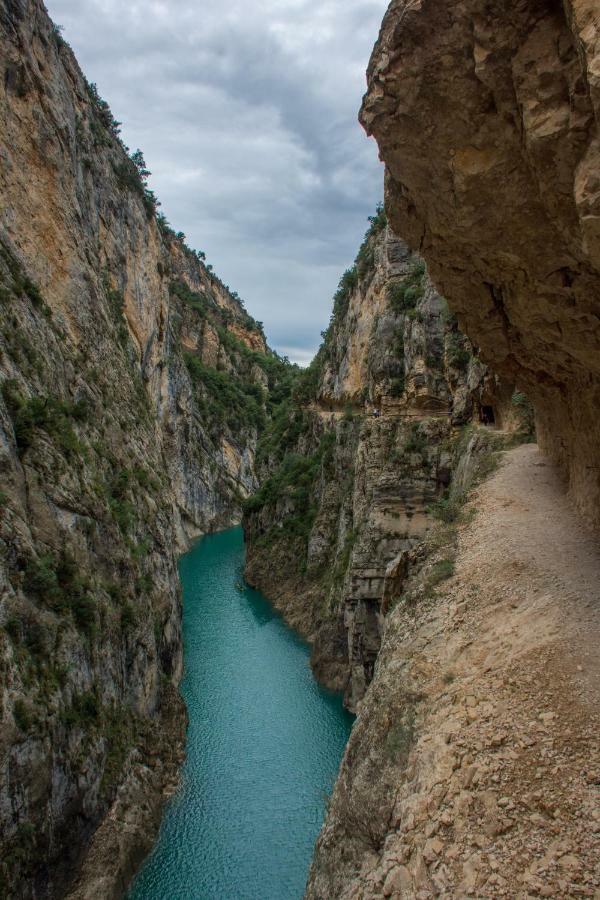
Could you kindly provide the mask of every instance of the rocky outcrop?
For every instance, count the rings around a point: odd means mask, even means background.
[[[0,7],[0,51],[4,73],[0,85],[0,473],[0,895],[8,897],[62,896],[84,863],[75,896],[117,896],[152,841],[164,798],[172,787],[183,741],[184,711],[176,690],[182,664],[177,554],[193,535],[239,520],[242,499],[256,486],[253,451],[266,416],[266,389],[278,379],[282,363],[266,349],[263,333],[237,299],[156,212],[155,199],[144,183],[143,166],[124,149],[108,106],[86,80],[39,0],[16,0]]]
[[[380,647],[391,584],[398,591],[408,559],[433,525],[438,504],[444,503],[467,425],[486,416],[510,431],[522,420],[514,392],[489,375],[473,354],[446,305],[429,280],[422,260],[390,231],[381,212],[375,218],[353,268],[344,274],[336,297],[332,321],[316,360],[296,389],[295,402],[259,447],[263,485],[246,506],[245,526],[247,541],[246,577],[281,608],[290,622],[312,640],[312,667],[319,681],[344,692],[347,706],[356,711],[371,680]]]
[[[482,1],[393,0],[388,11],[368,69],[368,91],[361,110],[361,123],[377,140],[387,170],[386,207],[393,229],[426,259],[434,282],[449,302],[484,362],[510,383],[519,383],[534,401],[541,445],[567,471],[572,495],[583,512],[598,524],[600,512],[599,427],[597,413],[600,397],[600,309],[598,302],[600,247],[598,22],[596,5],[588,0],[507,2],[499,6]]]

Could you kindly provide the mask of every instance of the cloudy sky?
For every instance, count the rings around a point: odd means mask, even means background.
[[[272,347],[305,364],[316,350],[329,317],[332,295],[342,272],[353,260],[371,213],[382,195],[382,171],[374,142],[366,138],[356,119],[365,83],[365,68],[389,0],[198,0],[46,0],[49,12],[75,51],[88,79],[95,82],[122,126],[122,139],[133,149],[142,148],[152,174],[150,184],[162,202],[162,211],[175,229],[185,231],[190,245],[205,251],[217,274],[243,297],[250,312],[263,322]]]

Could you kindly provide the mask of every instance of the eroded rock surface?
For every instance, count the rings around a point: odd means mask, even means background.
[[[429,533],[427,554],[404,581],[404,595],[389,614],[374,679],[366,695],[348,745],[317,847],[306,896],[311,900],[391,898],[405,900],[439,897],[520,898],[597,897],[600,884],[600,745],[600,667],[596,650],[600,636],[598,593],[600,563],[596,543],[570,508],[559,475],[533,444],[507,452],[499,471],[472,496],[471,520],[459,526],[455,571],[439,581],[452,541],[451,528]]]
[[[312,667],[319,681],[344,692],[348,708],[357,710],[373,675],[383,631],[389,590],[400,590],[406,561],[434,523],[433,507],[447,494],[454,470],[469,445],[469,422],[479,422],[484,409],[492,410],[496,425],[510,430],[519,427],[520,413],[513,401],[513,391],[488,373],[476,357],[443,300],[431,284],[422,260],[392,233],[380,213],[360,251],[354,268],[345,274],[336,297],[332,321],[317,359],[305,376],[304,392],[259,451],[264,486],[251,501],[244,521],[248,543],[246,577],[283,610],[288,620],[313,642]]]
[[[192,536],[239,521],[242,499],[257,486],[253,451],[266,414],[265,391],[281,365],[266,349],[263,333],[234,296],[160,217],[117,133],[109,110],[82,74],[73,55],[38,0],[20,0],[0,5],[0,436],[0,892],[3,898],[63,896],[95,836],[74,896],[117,897],[153,840],[165,795],[173,788],[186,720],[176,688],[182,669],[181,610],[176,558]]]
[[[361,122],[376,139],[387,170],[386,207],[393,229],[426,258],[433,281],[458,315],[461,326],[478,347],[483,361],[510,383],[518,383],[534,400],[542,448],[568,472],[571,492],[584,513],[598,523],[600,514],[599,420],[600,388],[600,152],[598,120],[600,98],[599,27],[596,3],[586,0],[550,3],[539,0],[510,0],[499,5],[482,0],[393,0],[386,17],[368,69],[368,89],[361,112]]]

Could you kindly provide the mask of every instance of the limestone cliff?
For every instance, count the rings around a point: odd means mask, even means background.
[[[449,491],[433,508],[440,521],[387,567],[380,609],[386,612],[372,682],[363,698],[317,846],[306,895],[309,900],[450,897],[507,898],[599,896],[600,816],[598,809],[598,739],[600,686],[597,543],[569,506],[560,474],[535,446],[507,449],[508,408],[524,410],[524,396],[501,387],[492,397],[483,386],[482,414],[503,428],[473,427],[454,443]],[[386,168],[386,210],[392,229],[426,260],[433,284],[444,294],[481,360],[510,384],[516,383],[533,398],[542,448],[568,475],[570,493],[589,520],[599,523],[598,426],[594,412],[599,400],[598,213],[598,5],[578,0],[563,3],[393,0],[370,63],[361,121],[377,140]]]
[[[434,282],[446,298],[484,361],[509,382],[517,381],[534,401],[542,448],[569,473],[570,490],[582,511],[597,524],[600,514],[599,424],[596,413],[600,399],[600,215],[598,114],[600,98],[598,5],[590,0],[555,2],[510,0],[500,5],[478,0],[395,0],[390,5],[368,69],[368,90],[360,116],[364,127],[377,139],[387,172],[386,207],[393,228],[426,258]]]
[[[193,535],[239,520],[242,499],[257,485],[253,461],[257,437],[269,413],[268,390],[287,369],[266,347],[261,330],[238,301],[156,211],[156,200],[146,186],[140,156],[127,154],[108,106],[86,79],[38,0],[18,0],[0,5],[0,53],[4,72],[0,85],[0,467],[2,471],[0,525],[0,894],[7,897],[63,896],[94,837],[75,896],[118,896],[136,864],[149,848],[165,794],[175,778],[185,717],[176,689],[181,670],[180,601],[175,557]]]
[[[486,372],[428,277],[422,260],[389,230],[381,210],[374,219],[353,268],[343,275],[335,300],[332,320],[317,358],[295,389],[294,402],[281,414],[259,444],[259,468],[264,480],[259,492],[246,503],[245,527],[248,545],[246,576],[282,609],[288,620],[310,638],[313,646],[312,663],[316,676],[331,687],[344,690],[347,706],[356,711],[373,674],[384,626],[390,584],[398,591],[401,571],[434,522],[436,507],[447,502],[447,493],[458,458],[456,449],[470,443],[463,427],[488,415],[510,430],[520,427],[519,397]]]
[[[422,900],[432,897],[596,897],[599,884],[598,744],[600,667],[596,650],[600,632],[597,598],[600,563],[595,542],[569,507],[560,478],[532,443],[513,448],[533,433],[524,394],[499,381],[479,362],[427,275],[422,260],[391,232],[379,214],[352,269],[343,278],[322,350],[294,394],[296,405],[259,448],[273,475],[247,503],[248,573],[312,639],[314,673],[329,685],[345,688],[347,703],[358,712],[316,848],[306,891],[307,899]]]

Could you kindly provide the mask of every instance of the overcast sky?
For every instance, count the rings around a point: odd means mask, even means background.
[[[368,61],[388,0],[70,0],[46,0],[49,12],[74,50],[88,79],[95,82],[122,126],[122,138],[132,149],[141,148],[152,174],[150,181],[173,228],[186,232],[189,245],[205,251],[218,276],[243,298],[250,313],[263,322],[271,345],[297,362],[307,363],[316,350],[329,317],[333,292],[344,269],[352,262],[371,214],[382,195],[383,172],[373,140],[368,140],[356,120]]]

